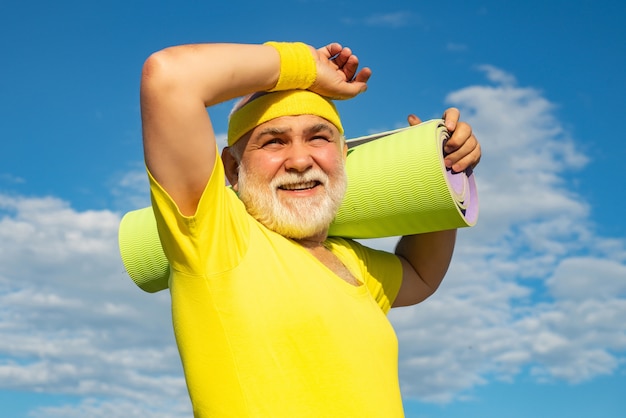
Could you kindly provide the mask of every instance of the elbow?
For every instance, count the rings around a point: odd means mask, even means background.
[[[145,61],[142,68],[141,79],[141,88],[142,92],[157,91],[163,91],[164,89],[173,87],[180,77],[177,77],[178,53],[174,50],[177,48],[173,47],[158,51],[150,55]]]
[[[166,78],[168,63],[167,64],[168,59],[166,50],[162,50],[154,53],[149,56],[143,64],[141,76],[141,86],[143,90],[162,83]]]

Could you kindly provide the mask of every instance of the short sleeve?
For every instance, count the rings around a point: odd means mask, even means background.
[[[233,268],[239,263],[248,246],[249,238],[249,217],[243,204],[232,190],[226,186],[223,164],[218,155],[213,171],[200,199],[196,213],[192,216],[184,216],[170,196],[148,171],[152,203],[163,250],[172,268],[190,275],[202,275],[213,274]]]
[[[402,284],[402,264],[396,255],[385,251],[373,249],[351,240],[336,237],[332,237],[327,240],[331,245],[331,249],[357,278],[363,281],[381,309],[386,313],[390,310]]]

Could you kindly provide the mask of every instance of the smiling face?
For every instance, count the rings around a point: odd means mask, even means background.
[[[238,177],[233,185],[250,214],[267,227],[284,236],[296,239],[324,238],[327,230],[338,210],[346,190],[347,180],[344,164],[346,149],[337,128],[326,120],[318,116],[301,115],[279,117],[259,125],[239,141],[246,141],[239,166]]]

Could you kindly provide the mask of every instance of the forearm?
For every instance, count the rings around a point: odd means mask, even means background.
[[[170,47],[151,55],[144,64],[141,82],[141,106],[145,162],[152,175],[177,203],[183,214],[194,214],[199,199],[212,172],[216,159],[215,135],[206,108],[253,92],[309,88],[316,93],[329,97],[348,99],[364,91],[371,72],[368,68],[358,71],[358,59],[349,49],[334,43],[319,49],[300,43],[272,43],[271,45],[227,44],[199,44]]]
[[[185,94],[200,101],[207,107],[248,93],[270,89],[276,84],[280,71],[280,60],[278,52],[272,47],[264,45],[234,44],[194,44],[170,47],[153,54],[145,61],[142,77],[142,96],[156,90],[160,95],[165,91],[174,91],[178,94]]]
[[[452,257],[456,239],[456,230],[447,230],[435,232],[405,236],[401,238],[396,247],[396,255],[404,258],[410,264],[421,281],[433,292],[437,289],[444,277],[448,269]]]

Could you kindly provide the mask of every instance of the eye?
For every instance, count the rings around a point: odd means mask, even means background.
[[[263,147],[276,147],[281,145],[285,142],[280,138],[272,138],[267,140],[263,143]]]
[[[311,138],[311,141],[316,142],[330,142],[330,138],[326,137],[328,136],[320,135],[316,135]]]

